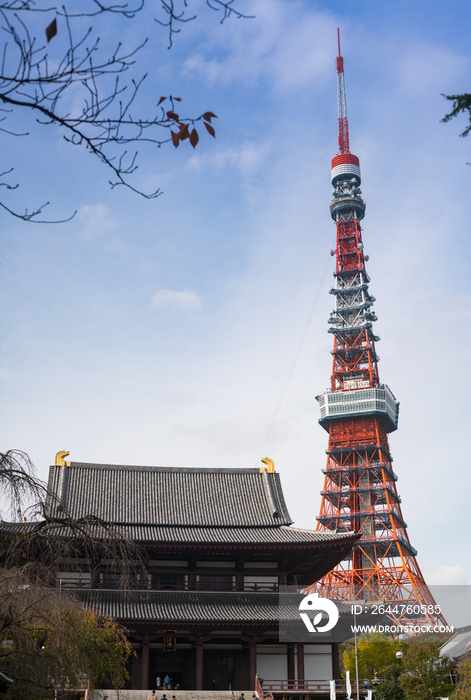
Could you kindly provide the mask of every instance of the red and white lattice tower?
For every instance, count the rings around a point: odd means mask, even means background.
[[[370,293],[360,222],[365,215],[365,203],[361,196],[361,176],[359,158],[350,152],[345,93],[343,58],[339,53],[337,59],[339,120],[339,153],[332,160],[333,199],[330,207],[331,215],[336,224],[335,285],[331,292],[336,303],[329,321],[334,340],[331,390],[317,397],[320,405],[321,424],[329,434],[328,456],[317,530],[355,531],[362,534],[351,555],[314,586],[321,594],[332,598],[350,600],[384,601],[391,619],[404,624],[446,624],[424,580],[416,559],[417,552],[410,543],[396,487],[397,477],[393,471],[387,434],[397,429],[399,404],[390,389],[380,382],[375,344],[379,339],[373,333],[373,323],[376,319],[372,306],[375,299]]]

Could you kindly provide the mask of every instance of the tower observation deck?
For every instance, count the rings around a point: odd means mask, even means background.
[[[360,187],[361,175],[359,158],[350,152],[343,63],[340,52],[337,59],[339,121],[339,152],[332,160],[331,179],[334,190],[330,210],[336,229],[334,287],[330,290],[335,302],[329,321],[329,332],[333,334],[333,363],[330,390],[317,397],[321,415],[319,422],[329,434],[328,454],[317,530],[343,532],[352,530],[363,535],[352,554],[314,586],[321,594],[334,599],[378,601],[385,603],[390,619],[404,627],[446,624],[424,579],[416,559],[417,552],[410,543],[396,487],[397,476],[394,471],[387,435],[398,428],[399,404],[389,387],[380,382],[375,344],[380,339],[373,333],[373,324],[377,319],[373,309],[375,298],[370,294],[361,226],[366,207]]]

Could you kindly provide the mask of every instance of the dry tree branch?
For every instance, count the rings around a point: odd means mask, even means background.
[[[124,21],[133,20],[144,8],[145,0],[114,1],[88,0],[77,13],[68,6],[41,6],[41,0],[0,0],[0,25],[2,29],[3,45],[0,62],[0,104],[4,104],[2,122],[20,112],[30,112],[38,124],[48,126],[54,125],[63,131],[64,139],[70,144],[86,148],[112,172],[111,188],[121,185],[149,199],[160,196],[160,188],[148,194],[131,183],[130,179],[137,169],[138,147],[143,144],[159,147],[172,141],[175,146],[187,138],[194,148],[199,141],[194,125],[205,117],[171,117],[159,107],[149,115],[133,117],[130,110],[143,88],[146,74],[137,79],[130,74],[138,68],[139,55],[149,38],[144,38],[131,50],[125,51],[119,42],[111,51],[101,45],[98,26],[80,29],[82,18],[93,18],[95,24],[108,13],[121,16]],[[195,14],[187,15],[188,0],[161,0],[160,10],[165,19],[154,18],[156,22],[169,29],[169,48],[174,37],[184,23],[197,19]],[[60,57],[50,61],[47,47],[33,35],[31,17],[38,12],[54,12],[56,18],[47,28],[48,42],[65,28],[61,35],[66,45]],[[235,7],[236,0],[206,0],[207,8],[222,13],[221,23],[231,16],[239,18],[249,18]],[[21,213],[3,200],[0,205],[11,214],[26,221],[37,221],[46,204]],[[71,97],[77,98],[77,88],[82,101],[81,107],[70,109]],[[25,136],[3,126],[0,131],[6,135]],[[214,129],[204,122],[209,133],[214,136]],[[131,144],[135,145],[130,154],[127,146]],[[16,189],[2,182],[7,189]],[[169,114],[174,114],[173,98],[172,107]],[[193,137],[188,136],[191,125]],[[180,131],[171,131],[175,125]]]
[[[0,522],[0,564],[4,570],[18,570],[34,582],[40,581],[54,585],[57,573],[66,561],[69,568],[74,566],[74,561],[86,556],[95,566],[101,566],[103,561],[111,562],[112,569],[120,575],[121,585],[126,588],[133,588],[137,575],[146,570],[144,555],[131,539],[124,528],[115,525],[97,514],[89,514],[76,519],[58,508],[55,495],[49,492],[46,485],[38,479],[29,457],[22,451],[11,450],[0,455],[0,487],[10,500],[10,511],[13,522]]]

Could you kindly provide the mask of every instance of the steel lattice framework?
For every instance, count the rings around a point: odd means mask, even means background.
[[[373,323],[376,319],[372,306],[375,300],[370,291],[360,223],[365,213],[365,203],[360,195],[361,176],[358,157],[350,153],[346,109],[344,71],[339,40],[339,54],[337,61],[339,116],[339,154],[332,160],[332,182],[334,190],[330,211],[336,224],[335,273],[335,287],[331,291],[335,299],[335,307],[329,320],[334,338],[331,390],[318,397],[321,414],[320,423],[329,433],[328,455],[317,530],[358,531],[362,537],[352,554],[318,583],[315,588],[324,596],[347,600],[383,601],[386,605],[391,619],[407,627],[413,624],[446,624],[425,582],[416,559],[417,552],[410,543],[396,487],[397,477],[393,470],[387,434],[397,429],[399,404],[387,386],[380,383],[375,343],[380,339],[373,334]]]

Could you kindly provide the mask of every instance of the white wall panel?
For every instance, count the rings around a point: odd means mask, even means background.
[[[257,647],[257,672],[261,678],[266,679],[280,680],[287,679],[287,655],[286,646],[282,645],[276,647],[264,646]]]
[[[311,680],[325,680],[332,679],[332,655],[330,647],[331,646],[323,645],[321,646],[328,649],[328,653],[317,651],[314,653],[310,653],[312,649],[305,650],[305,654],[304,658],[305,664],[305,678]]]

